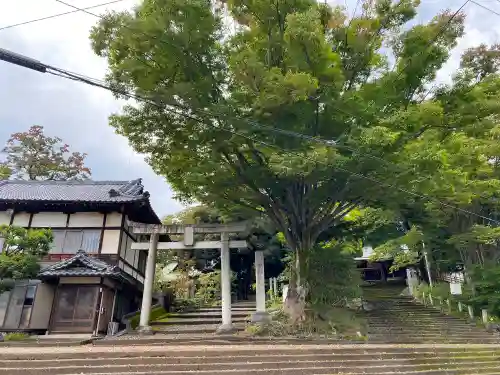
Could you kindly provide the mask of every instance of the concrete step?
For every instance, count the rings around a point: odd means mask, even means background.
[[[220,321],[215,323],[203,324],[193,324],[159,325],[154,326],[156,332],[164,333],[174,333],[172,334],[181,333],[188,333],[192,334],[205,333],[215,333],[220,325]],[[246,326],[246,323],[237,321],[233,322],[234,330],[244,330]]]
[[[206,359],[225,357],[231,359],[239,357],[258,356],[298,356],[306,354],[310,356],[327,355],[337,359],[390,358],[426,358],[434,356],[439,357],[490,356],[500,357],[500,345],[471,345],[445,347],[441,346],[426,346],[422,347],[373,345],[362,344],[356,345],[328,345],[306,344],[302,342],[293,345],[280,343],[280,340],[275,340],[253,339],[255,340],[245,340],[241,346],[233,345],[227,347],[218,345],[203,345],[197,344],[182,348],[175,344],[147,348],[131,345],[125,340],[118,346],[107,348],[91,347],[51,349],[43,348],[39,350],[25,350],[17,349],[0,351],[0,364],[19,360],[37,361],[60,360],[84,360],[89,361],[97,359],[123,359],[147,357],[161,357],[167,362],[169,358],[180,357],[187,357],[191,358],[202,357]],[[254,345],[259,342],[263,345]]]
[[[232,363],[236,361],[248,363],[272,362],[278,359],[282,361],[337,361],[354,363],[361,365],[371,361],[387,361],[387,364],[394,365],[406,362],[418,364],[456,362],[467,362],[473,359],[483,361],[500,359],[500,351],[498,352],[458,353],[448,356],[444,355],[436,357],[435,352],[407,353],[380,353],[376,355],[370,354],[332,354],[328,353],[310,354],[287,354],[279,353],[272,355],[265,353],[254,355],[247,354],[233,357],[225,355],[207,356],[202,353],[195,353],[199,356],[150,356],[148,352],[141,356],[135,357],[101,358],[92,359],[92,366],[124,365],[159,364],[204,364],[208,361],[218,363]],[[3,360],[0,364],[0,368],[30,368],[51,367],[82,366],[90,360],[86,358],[73,359],[13,360]]]
[[[174,318],[179,318],[202,317],[222,317],[221,309],[219,309],[215,311],[208,310],[210,311],[200,311],[181,313],[173,313],[169,314],[169,317]],[[232,317],[244,317],[251,316],[256,310],[237,310],[232,312]]]
[[[191,325],[213,325],[217,324],[220,325],[223,319],[216,317],[185,317],[183,318],[170,318],[166,321],[160,322],[151,322],[151,325],[158,327],[159,326],[168,326]],[[246,317],[241,316],[237,317],[232,317],[233,323],[244,323],[251,320]]]
[[[113,366],[96,368],[90,367],[54,368],[42,369],[43,373],[58,375],[79,375],[83,374],[92,375],[117,374],[142,375],[164,374],[168,375],[203,374],[207,375],[226,374],[248,375],[253,374],[283,375],[330,374],[383,374],[387,375],[395,373],[402,374],[423,374],[427,375],[464,374],[482,374],[486,372],[499,373],[500,369],[498,362],[492,362],[449,364],[443,364],[420,366],[416,367],[411,365],[407,366],[388,367],[388,366],[352,367],[322,362],[311,363],[283,362],[263,363],[259,368],[249,368],[243,363],[235,363],[239,368],[220,367],[220,364],[213,364],[214,368],[178,365],[125,366],[121,367]],[[37,375],[41,373],[40,369],[24,369],[20,371],[6,369],[0,370],[0,374],[10,374]]]
[[[241,314],[250,315],[256,311],[256,309],[255,308],[251,309],[245,308],[233,308],[232,310],[232,314]],[[216,313],[221,314],[221,309],[219,308],[204,308],[188,313],[200,313],[198,314],[207,313]],[[184,314],[181,312],[177,313],[180,314]]]

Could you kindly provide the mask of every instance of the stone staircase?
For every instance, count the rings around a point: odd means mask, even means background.
[[[222,314],[220,306],[211,308],[203,308],[194,312],[169,314],[169,318],[165,321],[159,322],[151,322],[155,332],[159,334],[185,335],[215,334],[222,321]],[[232,304],[232,321],[236,330],[244,330],[246,323],[250,318],[252,313],[255,312],[255,302],[249,301],[243,301]]]
[[[131,335],[118,339],[97,341],[92,345],[78,347],[40,348],[13,348],[5,347],[0,350],[0,375],[75,375],[79,374],[94,375],[188,375],[192,374],[213,375],[309,375],[332,374],[355,375],[367,374],[378,375],[500,375],[500,344],[497,337],[463,320],[445,315],[436,310],[415,304],[407,297],[400,296],[401,288],[373,288],[366,289],[367,306],[372,310],[366,313],[369,325],[369,342],[354,344],[316,341],[253,339],[239,336],[223,337],[214,334],[221,320],[221,309],[205,309],[192,313],[172,315],[166,322],[156,324],[157,334],[142,338]],[[240,303],[233,306],[233,316],[237,327],[244,327],[246,318],[254,311],[252,303]]]
[[[414,302],[411,297],[405,297],[400,295],[402,288],[394,287],[372,287],[364,289],[364,297],[367,302],[366,306],[370,310],[366,314],[368,325],[368,343],[409,343],[442,344],[446,343],[453,344],[469,344],[473,343],[482,344],[488,343],[495,344],[500,344],[500,336],[486,332],[485,328],[477,326],[466,321],[466,319],[447,315],[434,308],[421,305]]]
[[[259,345],[255,346],[239,345],[225,347],[205,346],[178,347],[174,345],[162,347],[152,347],[142,346],[61,348],[57,349],[41,348],[37,351],[29,352],[17,350],[9,351],[4,349],[0,353],[0,375],[39,375],[43,374],[60,375],[106,375],[111,374],[134,375],[187,375],[192,374],[217,375],[300,375],[331,374],[358,375],[362,374],[383,375],[399,374],[414,375],[487,375],[500,374],[500,346],[484,346],[466,347],[450,346],[446,347],[436,346],[403,347],[394,345],[361,345]]]

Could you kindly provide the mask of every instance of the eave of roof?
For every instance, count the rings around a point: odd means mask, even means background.
[[[87,276],[104,277],[112,278],[133,283],[133,282],[129,276],[117,266],[109,264],[103,261],[90,256],[80,249],[74,256],[66,260],[61,261],[43,269],[39,272],[38,276],[41,280],[62,277],[83,277]]]
[[[144,190],[141,178],[130,181],[95,181],[91,180],[75,181],[30,181],[12,180],[0,181],[0,205],[6,206],[13,205],[44,207],[50,210],[50,206],[71,205],[75,207],[84,204],[97,209],[103,205],[117,209],[123,206],[128,207],[134,216],[134,220],[149,223],[157,223],[161,222],[151,206],[148,192]]]

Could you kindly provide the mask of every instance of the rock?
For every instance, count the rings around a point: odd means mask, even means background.
[[[375,305],[369,302],[365,301],[363,301],[363,310],[366,311],[371,311],[375,309]]]

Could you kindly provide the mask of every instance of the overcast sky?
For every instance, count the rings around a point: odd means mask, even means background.
[[[160,215],[176,212],[182,208],[181,204],[173,199],[171,190],[163,178],[155,175],[142,156],[135,153],[124,138],[115,134],[108,124],[108,115],[119,110],[121,105],[107,91],[49,75],[43,74],[0,62],[0,143],[12,133],[25,130],[34,124],[44,126],[47,135],[59,136],[76,151],[89,153],[87,164],[92,170],[93,178],[97,180],[113,179],[126,180],[142,177],[146,188],[150,192],[154,209]],[[0,31],[0,47],[38,59],[45,63],[97,78],[103,78],[106,68],[106,62],[94,55],[90,48],[88,37],[90,27],[96,23],[97,18],[81,12]],[[460,51],[477,44],[500,42],[500,0],[478,0],[476,1],[498,12],[498,16],[471,2],[464,8],[468,15],[466,36],[461,40],[451,60],[440,73],[439,80],[447,80],[458,64]],[[68,11],[72,9],[53,0],[4,0],[0,14],[0,27]],[[441,9],[448,8],[457,10],[465,0],[422,0],[417,22],[425,22]],[[110,5],[90,10],[96,13],[131,8],[138,0],[124,0],[117,4]],[[87,7],[111,0],[64,0],[79,7]],[[356,0],[347,0],[346,4],[352,15]]]

